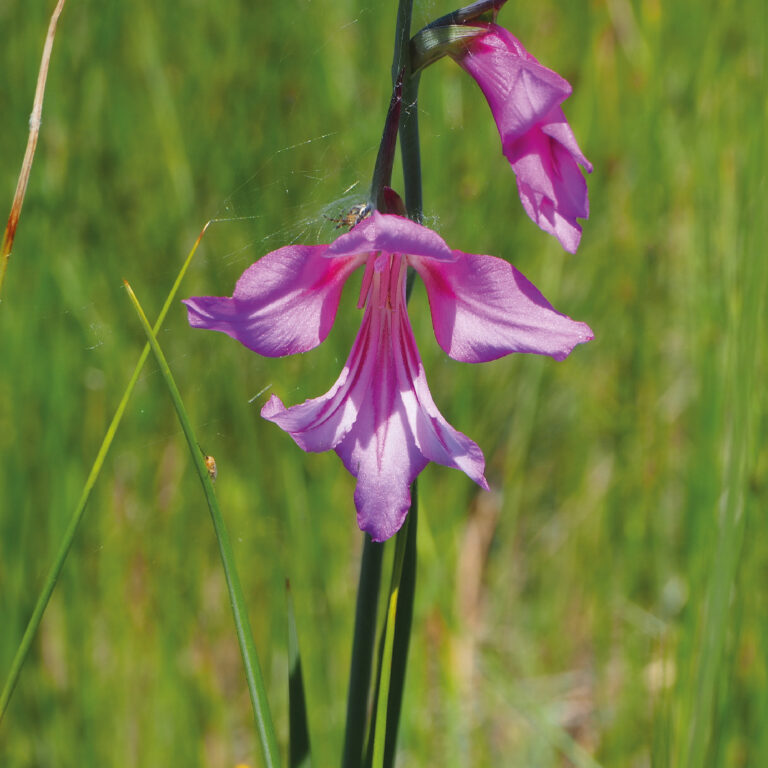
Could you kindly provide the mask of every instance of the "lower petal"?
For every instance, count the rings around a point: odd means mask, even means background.
[[[346,468],[357,480],[354,498],[357,511],[357,521],[360,529],[370,534],[374,541],[383,541],[394,535],[402,525],[411,505],[410,486],[428,462],[416,445],[401,402],[376,423],[377,417],[370,408],[361,409],[357,423],[336,449]]]
[[[404,365],[400,367],[400,388],[407,417],[420,452],[430,461],[460,470],[487,491],[488,485],[484,475],[485,461],[482,452],[476,443],[448,423],[437,408],[432,398],[411,326],[406,314],[403,320],[396,343],[396,354],[402,357]]]
[[[275,423],[291,435],[298,445],[305,451],[320,452],[336,448],[355,424],[361,404],[361,393],[368,389],[374,372],[373,359],[366,354],[370,343],[371,325],[365,318],[346,363],[338,379],[326,394],[286,408],[278,397],[273,395],[263,407],[261,413],[262,417]]]
[[[431,397],[408,318],[402,304],[395,302],[395,306],[367,306],[359,334],[339,379],[325,395],[287,409],[275,395],[262,409],[262,415],[288,432],[302,449],[309,451],[335,449],[348,471],[357,478],[355,502],[359,527],[378,542],[395,534],[402,525],[411,503],[410,486],[429,461],[460,469],[484,488],[488,487],[484,477],[484,459],[478,446],[448,424],[437,409]]]
[[[359,526],[377,541],[387,539],[399,530],[410,507],[410,485],[430,461],[461,470],[484,489],[489,488],[484,476],[484,460],[480,447],[445,421],[432,399],[406,311],[381,311],[382,332],[379,348],[368,352],[377,356],[376,372],[365,391],[354,426],[336,449],[346,467],[358,480],[355,495]]]

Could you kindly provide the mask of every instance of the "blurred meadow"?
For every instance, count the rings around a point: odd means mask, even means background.
[[[588,179],[592,209],[577,256],[567,255],[525,217],[486,102],[472,80],[446,59],[422,76],[420,112],[426,221],[455,248],[507,257],[564,313],[590,324],[597,338],[561,362],[521,355],[476,367],[451,361],[435,343],[423,288],[417,284],[410,311],[434,399],[446,418],[484,448],[492,493],[482,492],[459,472],[431,464],[420,479],[419,571],[398,764],[405,766],[632,766],[768,766],[768,477],[765,296],[768,273],[766,10],[765,0],[542,0],[509,3],[498,17],[541,62],[566,76],[575,89],[564,110],[595,172]],[[129,280],[151,318],[156,315],[203,223],[214,217],[180,295],[229,294],[241,270],[264,253],[287,243],[324,241],[336,234],[329,222],[366,194],[388,101],[396,3],[313,1],[252,3],[241,0],[110,3],[68,0],[55,40],[37,154],[0,305],[0,673],[3,683],[47,570],[145,339],[121,283]],[[0,731],[0,766],[258,766],[260,758],[216,544],[201,488],[157,365],[149,358],[108,457]],[[354,523],[353,481],[334,454],[307,455],[258,412],[272,391],[291,404],[325,392],[340,370],[360,321],[351,280],[329,340],[311,353],[281,360],[262,359],[221,334],[192,331],[178,302],[159,335],[203,448],[218,464],[217,496],[232,536],[280,739],[287,734],[287,635],[284,579],[290,577],[306,679],[314,766],[339,765],[361,536]],[[51,2],[0,1],[0,215],[9,209],[27,137],[27,124]],[[413,31],[455,5],[429,0],[416,4]]]

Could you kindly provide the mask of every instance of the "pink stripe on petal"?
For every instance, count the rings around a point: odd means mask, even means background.
[[[195,297],[185,300],[189,322],[193,327],[219,331],[227,334],[261,355],[275,357],[303,352],[315,347],[325,339],[333,324],[344,282],[352,271],[362,263],[362,258],[346,257],[331,259],[324,258],[327,245],[309,246],[296,245],[282,248],[267,254],[248,268],[239,279],[232,297]]]
[[[516,352],[544,354],[562,361],[576,345],[591,340],[594,335],[585,323],[577,322],[555,311],[534,285],[506,261],[495,257],[461,253],[456,262],[442,263],[421,259],[411,261],[426,284],[436,338],[441,347],[454,359],[466,362],[485,362]]]

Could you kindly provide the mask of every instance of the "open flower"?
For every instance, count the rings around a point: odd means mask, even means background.
[[[248,268],[240,278],[231,297],[196,297],[185,301],[191,326],[224,332],[264,356],[279,356],[307,351],[324,340],[333,324],[344,282],[354,269],[365,266],[358,307],[365,309],[362,324],[342,373],[327,394],[288,408],[274,394],[264,406],[261,415],[286,430],[303,450],[318,452],[334,449],[357,482],[355,497],[359,527],[380,542],[398,531],[410,507],[410,484],[430,461],[460,469],[486,490],[483,453],[474,442],[447,423],[432,400],[406,309],[405,280],[408,265],[413,267],[425,281],[437,342],[453,359],[469,362],[489,361],[513,352],[531,352],[564,359],[575,345],[593,338],[588,326],[558,313],[523,275],[503,259],[453,250],[435,232],[403,217],[375,212],[329,245],[285,247],[269,253]]]
[[[555,236],[568,252],[576,252],[581,236],[581,228],[575,219],[589,217],[589,208],[586,183],[578,165],[591,172],[592,166],[582,153],[560,107],[561,103],[571,94],[571,85],[556,73],[540,64],[509,31],[494,24],[488,24],[486,33],[475,37],[453,57],[477,82],[487,99],[500,134],[503,152],[515,171],[521,202],[529,217],[544,231]]]

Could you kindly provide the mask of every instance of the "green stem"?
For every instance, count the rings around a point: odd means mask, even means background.
[[[388,629],[385,638],[381,669],[389,668],[385,675],[379,676],[379,691],[373,749],[373,765],[393,766],[401,711],[412,622],[416,577],[418,513],[418,483],[416,479],[412,486],[412,501],[406,522],[397,537],[390,606],[393,612],[390,641]],[[399,132],[406,208],[408,217],[421,223],[423,211],[419,134],[418,127],[418,89],[421,75],[413,72],[410,47],[410,27],[412,12],[412,0],[400,0],[393,66],[393,78],[403,71],[403,105]],[[406,289],[406,302],[410,299],[416,270],[410,269]]]
[[[396,742],[397,722],[393,726],[389,718],[389,706],[390,688],[394,666],[394,646],[397,623],[398,608],[401,580],[411,518],[409,514],[397,536],[384,633],[383,649],[381,658],[380,673],[375,712],[375,723],[373,735],[373,755],[372,764],[373,768],[383,768],[385,757],[385,746],[388,741]]]
[[[348,698],[343,768],[358,768],[361,764],[372,659],[375,640],[375,626],[381,570],[382,545],[373,543],[366,534],[359,582]],[[392,71],[393,86],[403,77],[403,116],[400,123],[399,133],[405,183],[406,209],[410,218],[420,222],[422,216],[421,185],[417,113],[418,76],[412,78],[409,46],[413,0],[399,0]],[[407,621],[391,622],[393,649],[398,659],[392,668],[395,677],[393,688],[398,688],[397,703],[389,720],[393,749],[396,738],[412,611],[414,579],[410,578],[403,603],[409,607],[402,612],[409,617]],[[415,574],[415,542],[411,548],[397,543],[398,550],[408,550],[406,572]],[[416,513],[416,492],[414,483],[414,502],[408,518]],[[381,716],[386,722],[388,714],[385,706]],[[381,666],[377,690],[381,690]],[[405,534],[402,529],[398,537],[399,543]],[[411,527],[415,537],[416,519]],[[410,296],[411,275],[407,294]]]
[[[410,73],[410,56],[409,49],[411,33],[411,24],[413,0],[400,0],[397,13],[395,39],[393,59],[391,74],[393,85],[397,80],[400,73],[404,68],[406,79]]]
[[[387,623],[383,626],[379,644],[377,680],[374,692],[374,705],[365,761],[366,768],[374,766],[374,750],[377,744],[376,735],[379,722],[379,704],[387,701],[385,742],[384,746],[383,765],[388,768],[394,765],[395,754],[404,687],[407,660],[412,622],[416,575],[416,546],[418,522],[418,479],[412,485],[412,502],[407,518],[407,524],[398,533],[396,549],[404,548],[404,553],[394,623],[394,635],[388,672],[384,674],[384,663],[390,659],[386,651]],[[383,696],[381,692],[384,684],[389,686],[388,696]],[[396,553],[395,562],[399,559]]]
[[[0,723],[4,715],[48,603],[59,577],[86,507],[92,490],[99,475],[143,366],[148,356],[150,348],[147,343],[141,354],[113,418],[108,428],[82,491],[80,498],[66,529],[58,551],[46,579],[13,661],[7,680],[0,696]],[[155,324],[154,333],[158,332],[162,325],[194,255],[211,221],[205,224],[187,257],[168,295]]]
[[[416,74],[405,78],[403,86],[403,103],[399,134],[400,140],[406,210],[409,218],[421,223],[423,216],[423,209],[419,133],[418,126],[418,92],[420,75]]]
[[[387,707],[387,726],[384,757],[384,766],[393,766],[404,690],[407,661],[411,633],[415,592],[417,555],[416,548],[418,521],[418,479],[412,484],[412,503],[407,519],[407,529],[398,533],[398,537],[402,535],[405,539],[402,572],[400,579],[399,594],[394,630],[394,644],[392,654],[390,688]]]
[[[277,768],[280,764],[280,757],[265,688],[251,629],[244,597],[229,536],[221,514],[206,464],[166,359],[157,341],[154,333],[130,285],[125,281],[125,287],[139,318],[169,391],[203,487],[213,523],[219,547],[241,652],[243,659],[250,696],[266,765],[270,768]]]
[[[403,72],[403,105],[399,132],[404,180],[404,188],[406,207],[409,218],[421,223],[422,217],[422,200],[420,154],[418,130],[418,97],[419,75],[413,73],[410,52],[410,34],[413,0],[400,0],[398,10],[392,73],[393,84],[397,81],[399,74]]]
[[[394,162],[400,119],[402,98],[402,71],[394,84],[393,91],[386,119],[382,138],[376,160],[369,199],[369,204],[374,206],[378,210],[388,213],[384,189],[391,185],[391,175]]]
[[[365,534],[359,581],[347,706],[347,713],[342,768],[359,768],[361,764],[372,662],[376,631],[376,620],[382,565],[383,545],[372,541],[369,535]]]

